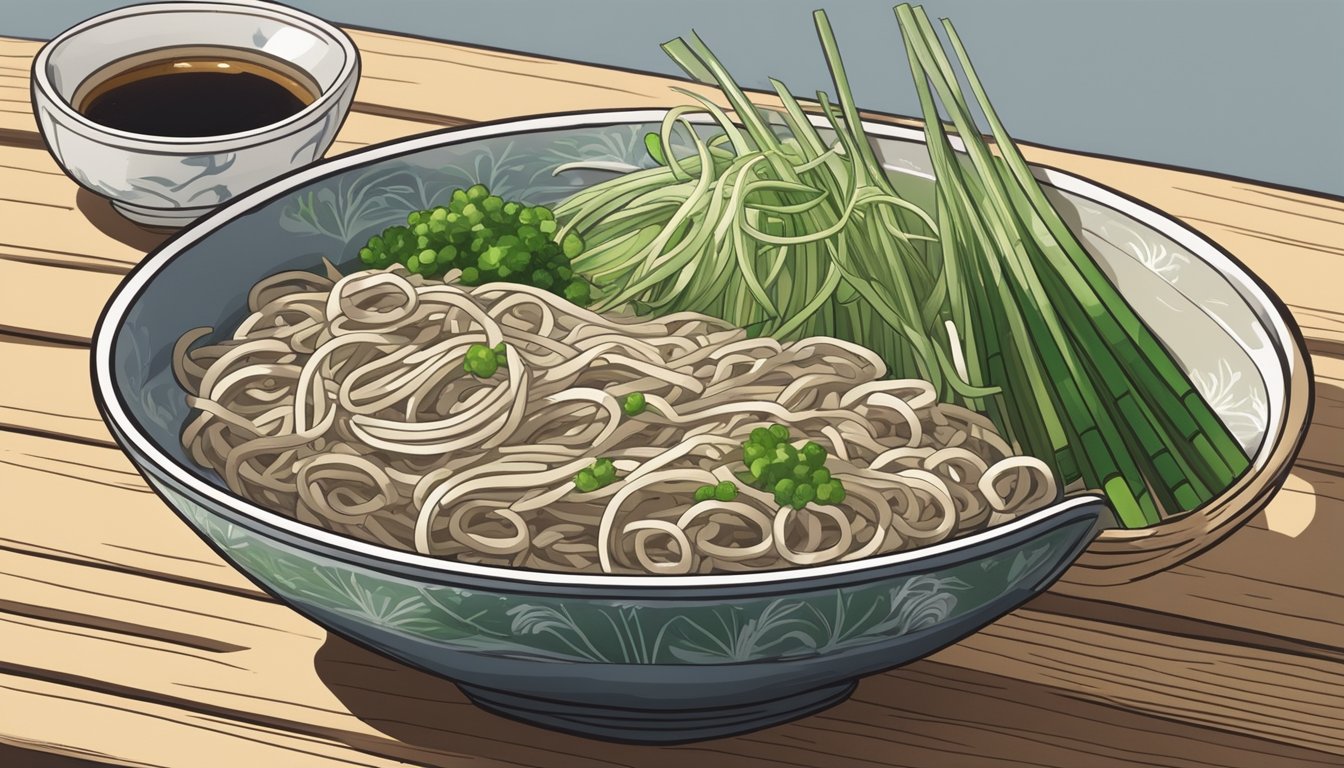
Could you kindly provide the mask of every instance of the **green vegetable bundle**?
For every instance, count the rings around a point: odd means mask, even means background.
[[[981,136],[946,52],[922,9],[901,5],[896,11],[922,107],[937,179],[928,212],[897,192],[864,133],[835,40],[824,12],[814,15],[838,104],[818,92],[818,107],[835,138],[816,130],[801,105],[780,82],[772,81],[783,108],[769,111],[754,106],[698,37],[669,42],[664,49],[694,80],[719,86],[733,114],[689,91],[698,104],[672,110],[646,145],[657,165],[584,190],[555,208],[561,237],[579,234],[588,245],[572,264],[602,290],[598,310],[626,306],[645,313],[700,311],[781,340],[823,334],[853,341],[880,353],[895,376],[919,376],[933,382],[941,398],[986,413],[1018,448],[1047,462],[1065,484],[1079,478],[1089,487],[1105,491],[1123,525],[1139,527],[1204,504],[1249,466],[1243,450],[1148,327],[1140,320],[1056,212],[1000,123],[950,24],[951,43],[994,136],[997,154]],[[965,151],[954,149],[949,130],[961,137]],[[952,122],[945,127],[939,103]]]
[[[949,294],[948,313],[966,337],[978,341],[967,368],[1004,390],[986,405],[1010,434],[1032,453],[1054,463],[1060,475],[1079,474],[1091,487],[1104,489],[1122,523],[1135,528],[1158,522],[1161,515],[1191,510],[1211,500],[1250,465],[1243,449],[1157,338],[1132,309],[1048,200],[993,109],[953,27],[944,19],[943,26],[992,133],[999,154],[994,154],[978,129],[941,42],[923,9],[901,4],[896,10],[926,123],[929,148],[937,176],[937,216],[945,235],[943,246],[967,277]],[[935,95],[965,146],[965,160],[954,150],[938,110]]]

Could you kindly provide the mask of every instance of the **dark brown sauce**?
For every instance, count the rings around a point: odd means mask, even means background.
[[[231,134],[264,127],[296,114],[317,97],[312,88],[274,66],[221,53],[197,52],[165,55],[130,67],[110,65],[90,78],[91,87],[79,89],[87,92],[75,107],[89,119],[107,127],[128,132],[168,137],[199,137]]]

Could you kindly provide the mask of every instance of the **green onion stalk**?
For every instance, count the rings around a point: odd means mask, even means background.
[[[1105,489],[1122,524],[1137,528],[1159,521],[1159,511],[1172,514],[1199,507],[1232,482],[1250,463],[1241,447],[1158,340],[1127,303],[1053,207],[999,119],[951,23],[942,23],[981,112],[985,115],[998,153],[993,152],[977,127],[937,33],[923,9],[904,5],[896,8],[924,117],[941,193],[947,191],[949,204],[940,209],[939,228],[967,232],[981,246],[963,251],[998,280],[1002,302],[990,309],[1022,313],[1031,333],[1010,336],[1007,368],[1022,368],[1037,360],[1048,376],[1049,388],[1035,391],[1037,405],[1056,408],[1070,432],[1068,457],[1088,486]],[[964,146],[964,155],[953,149],[934,101],[935,93]],[[1006,371],[1003,391],[1020,392],[1011,382],[1015,373]],[[1024,446],[1038,455],[1047,450],[1042,443]]]
[[[936,177],[931,202],[921,206],[903,195],[864,130],[834,34],[824,11],[813,16],[836,98],[820,91],[808,110],[779,81],[771,80],[781,106],[769,110],[753,104],[709,49],[695,34],[666,43],[663,49],[693,80],[719,88],[728,107],[686,90],[690,104],[670,110],[644,144],[655,166],[590,187],[556,206],[557,242],[574,235],[587,244],[571,265],[597,287],[596,310],[627,308],[645,314],[699,311],[782,341],[823,334],[860,343],[881,355],[893,376],[927,378],[943,399],[985,413],[1016,447],[1047,462],[1060,479],[1104,491],[1123,525],[1137,528],[1206,503],[1249,466],[1245,453],[1190,380],[1120,294],[1055,210],[993,109],[954,29],[945,21],[953,53],[990,128],[993,145],[982,136],[947,52],[923,9],[901,4],[895,10],[923,115],[929,153]]]

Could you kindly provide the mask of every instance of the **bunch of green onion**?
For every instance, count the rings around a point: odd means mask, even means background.
[[[580,191],[555,209],[561,237],[577,233],[588,246],[572,263],[600,291],[595,310],[629,307],[645,315],[697,310],[780,340],[825,335],[857,342],[882,355],[894,376],[927,378],[944,399],[985,413],[1020,450],[1046,461],[1065,484],[1075,480],[1106,493],[1122,525],[1139,528],[1207,503],[1249,466],[1242,448],[1147,326],[1141,321],[1056,212],[997,117],[950,23],[943,25],[993,137],[993,149],[979,131],[946,51],[923,9],[902,4],[895,9],[920,101],[936,179],[929,211],[898,193],[864,131],[826,13],[815,13],[816,26],[837,99],[819,91],[815,107],[831,130],[822,132],[784,84],[771,80],[783,108],[768,110],[756,107],[697,36],[667,42],[663,48],[694,80],[719,87],[730,110],[687,90],[696,104],[672,109],[646,144],[657,165]]]

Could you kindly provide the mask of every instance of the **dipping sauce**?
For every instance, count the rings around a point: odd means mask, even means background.
[[[316,99],[319,91],[312,79],[288,63],[258,53],[228,48],[196,48],[159,51],[113,62],[89,77],[77,90],[73,102],[76,110],[91,120],[109,128],[140,134],[168,137],[201,137],[236,133],[264,127],[294,115]]]

